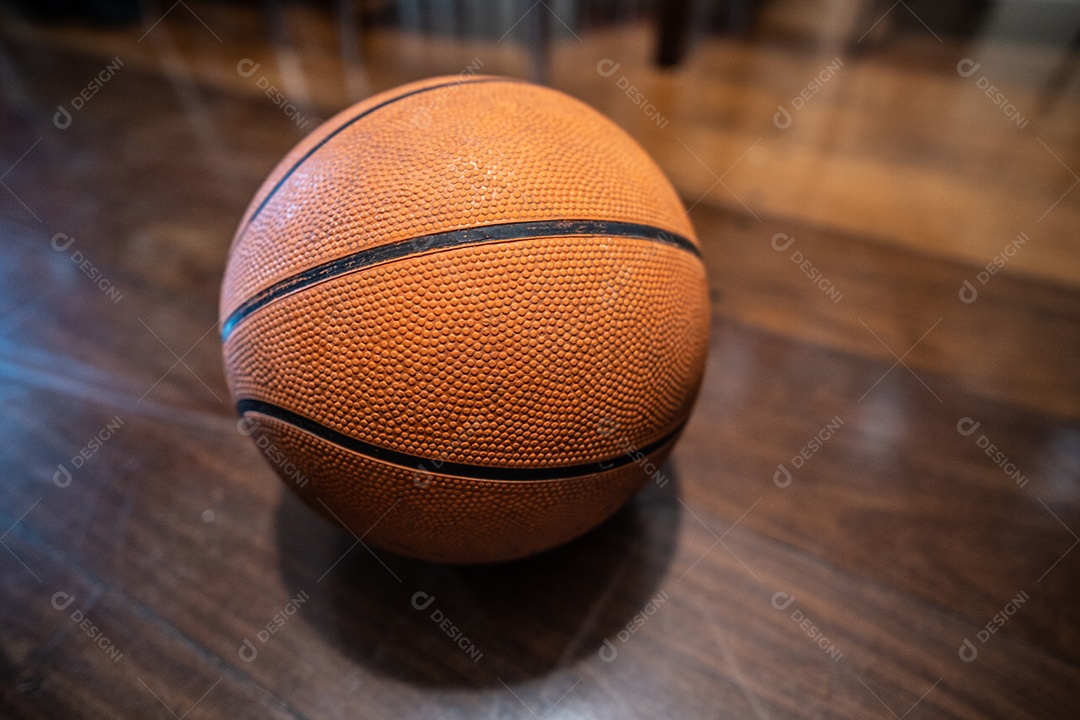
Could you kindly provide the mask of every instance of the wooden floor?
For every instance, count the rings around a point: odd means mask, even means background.
[[[711,358],[697,409],[665,471],[675,482],[644,491],[612,520],[566,547],[522,562],[473,569],[431,565],[369,550],[301,505],[237,428],[221,369],[216,302],[228,243],[247,202],[269,169],[304,133],[256,85],[262,73],[283,88],[305,118],[324,117],[370,92],[427,75],[458,72],[480,57],[484,72],[526,74],[525,53],[513,44],[424,39],[400,30],[365,33],[352,61],[342,63],[335,26],[313,9],[288,11],[285,41],[267,42],[264,19],[243,7],[180,3],[157,25],[105,31],[0,18],[0,389],[7,409],[0,418],[0,716],[15,718],[978,718],[1080,718],[1080,237],[1080,83],[1061,50],[903,34],[823,31],[819,44],[784,44],[779,13],[752,39],[701,40],[680,70],[664,76],[650,68],[646,28],[607,29],[558,40],[551,83],[590,102],[620,122],[655,155],[684,195],[703,244],[714,300]],[[117,56],[123,63],[62,129],[53,117]],[[977,86],[985,75],[1030,122],[1021,128]],[[625,75],[668,122],[660,128],[617,85]],[[800,110],[790,102],[837,57],[842,61]],[[1005,267],[983,283],[977,275],[1002,252]],[[262,65],[254,76],[236,72],[244,58]],[[621,66],[606,78],[596,68],[607,57]],[[435,597],[423,612],[412,604],[418,591]],[[956,70],[965,57],[981,65],[968,77]],[[788,128],[773,121],[781,105],[792,113]]]

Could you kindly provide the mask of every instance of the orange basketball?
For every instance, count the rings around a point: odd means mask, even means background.
[[[627,134],[591,108],[559,92],[505,77],[430,78],[369,98],[324,123],[285,157],[255,195],[235,235],[223,283],[220,311],[226,371],[244,434],[251,434],[276,472],[314,508],[374,545],[414,557],[449,562],[487,562],[521,557],[573,539],[610,515],[648,481],[667,482],[659,469],[687,419],[702,376],[708,341],[709,299],[697,238],[676,193],[659,168]]]

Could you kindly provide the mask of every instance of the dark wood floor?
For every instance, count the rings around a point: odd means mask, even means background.
[[[984,208],[1008,234],[979,231],[961,248],[926,248],[899,232],[902,215],[885,214],[881,233],[853,231],[851,222],[899,189],[864,186],[865,205],[850,210],[803,200],[784,213],[752,192],[707,193],[684,167],[697,162],[679,143],[725,147],[726,122],[690,111],[663,136],[641,137],[677,179],[703,244],[714,298],[712,352],[698,407],[665,471],[674,482],[645,490],[611,521],[566,547],[522,562],[473,569],[431,565],[365,549],[289,494],[236,423],[223,379],[216,323],[218,290],[229,239],[249,198],[271,166],[303,134],[267,99],[233,76],[237,57],[271,58],[269,46],[218,44],[180,7],[157,28],[157,60],[126,63],[61,130],[52,117],[125,46],[137,58],[144,27],[121,32],[41,28],[12,21],[0,36],[0,239],[0,386],[6,411],[0,416],[0,714],[6,717],[375,718],[397,717],[1080,718],[1080,291],[1076,232],[1044,231],[1038,213],[1078,213],[1080,197],[1060,168],[1033,159],[1029,183],[1049,187],[1011,208]],[[1062,164],[1080,169],[1080,99],[1073,80],[1046,125]],[[747,80],[749,96],[768,88],[774,50],[730,39],[715,52],[760,59],[761,80]],[[997,150],[974,136],[935,163],[986,168]],[[1033,240],[984,286],[975,276],[1020,231]],[[366,70],[377,88],[407,79],[389,52],[377,51]],[[879,162],[915,183],[905,144],[882,136]],[[584,97],[618,115],[627,99],[613,86]],[[831,298],[791,260],[797,251],[837,290]],[[741,158],[686,144],[719,173]],[[955,223],[928,204],[913,226]],[[941,73],[905,80],[904,93],[937,86]],[[753,172],[783,174],[785,165],[758,158]],[[926,109],[913,102],[898,123],[915,123]],[[979,288],[974,303],[958,297],[966,279]],[[468,640],[450,638],[436,620],[443,616]],[[337,108],[315,96],[311,108],[324,117]],[[412,604],[419,591],[435,598],[422,612]],[[378,49],[416,40],[379,36]],[[821,154],[841,141],[822,136]]]

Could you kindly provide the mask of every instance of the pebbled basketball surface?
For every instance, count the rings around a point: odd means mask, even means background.
[[[565,94],[510,79],[479,76],[429,79],[374,96],[327,121],[285,157],[255,195],[233,241],[220,306],[227,377],[239,412],[272,466],[313,507],[376,545],[411,556],[451,562],[486,562],[520,557],[572,539],[610,515],[655,473],[688,417],[702,375],[708,340],[708,293],[696,237],[680,201],[664,175],[636,143],[606,118]]]

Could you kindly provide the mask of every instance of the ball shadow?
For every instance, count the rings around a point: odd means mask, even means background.
[[[655,596],[675,552],[681,515],[677,478],[669,462],[663,469],[666,486],[650,483],[612,517],[588,533],[558,548],[518,561],[480,566],[457,566],[415,561],[359,543],[348,531],[325,520],[286,490],[275,517],[280,569],[292,597],[303,590],[309,596],[300,615],[340,652],[377,672],[411,683],[436,687],[480,688],[536,678],[601,650],[605,638],[612,638]]]

